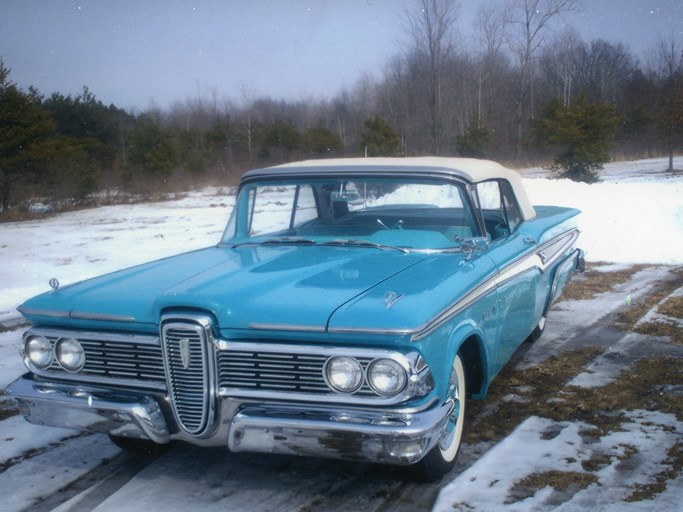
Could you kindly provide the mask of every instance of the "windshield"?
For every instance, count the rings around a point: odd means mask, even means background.
[[[319,244],[408,249],[451,249],[459,247],[463,239],[477,236],[476,226],[463,184],[458,182],[410,179],[406,178],[382,179],[339,178],[329,179],[256,182],[242,187],[222,242],[229,244]]]

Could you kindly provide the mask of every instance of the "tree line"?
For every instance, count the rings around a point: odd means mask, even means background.
[[[478,17],[476,42],[457,37],[462,27],[456,0],[416,0],[414,11],[406,13],[407,46],[387,63],[379,76],[362,76],[355,85],[326,99],[280,100],[259,96],[244,86],[238,98],[221,97],[217,91],[180,102],[167,109],[151,107],[140,114],[102,103],[87,86],[76,96],[57,93],[45,96],[32,87],[24,91],[11,81],[11,69],[0,60],[0,203],[4,217],[37,201],[67,206],[108,199],[104,196],[119,193],[147,193],[204,181],[234,183],[245,169],[299,159],[350,156],[391,156],[440,155],[488,158],[514,165],[544,164],[573,179],[592,182],[610,155],[632,158],[667,154],[673,170],[673,156],[683,139],[683,54],[678,40],[664,38],[642,65],[622,43],[600,40],[583,41],[572,29],[558,30],[560,17],[581,5],[575,0],[513,0],[505,11],[482,7]]]

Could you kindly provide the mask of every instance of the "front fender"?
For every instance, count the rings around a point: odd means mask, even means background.
[[[475,399],[483,399],[486,395],[491,374],[490,361],[494,360],[485,342],[486,335],[479,325],[470,318],[460,323],[449,335],[445,351],[441,350],[439,355],[430,366],[435,381],[437,394],[441,401],[445,400],[452,367],[456,354],[460,353],[467,373],[468,387],[468,395]]]

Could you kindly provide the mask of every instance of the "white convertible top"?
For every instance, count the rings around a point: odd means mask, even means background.
[[[534,218],[536,214],[523,186],[521,176],[515,171],[507,168],[493,161],[467,158],[429,157],[415,157],[395,158],[381,157],[379,158],[348,158],[311,160],[289,163],[269,168],[282,170],[297,168],[337,168],[360,167],[367,169],[374,167],[391,167],[405,169],[410,168],[418,170],[422,168],[427,169],[440,169],[449,171],[473,183],[495,179],[501,179],[509,182],[518,202],[523,218],[527,220]]]

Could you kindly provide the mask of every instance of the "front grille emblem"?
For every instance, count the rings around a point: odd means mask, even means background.
[[[179,349],[181,361],[184,369],[188,369],[190,364],[190,342],[187,338],[179,339]]]

